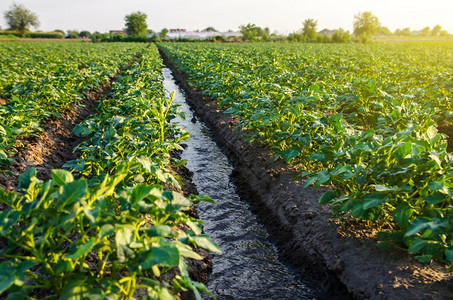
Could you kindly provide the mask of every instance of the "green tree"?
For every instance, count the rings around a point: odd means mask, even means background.
[[[91,37],[91,33],[88,31],[85,30],[78,33],[79,37],[84,38],[89,38]]]
[[[202,32],[217,32],[219,31],[215,29],[215,28],[211,26],[209,27],[208,27],[202,30]]]
[[[377,34],[383,36],[391,36],[392,34],[392,32],[387,28],[389,27],[383,27],[383,26],[378,29]]]
[[[24,7],[23,5],[14,3],[9,10],[5,11],[4,16],[11,30],[17,30],[22,37],[24,36],[26,31],[29,30],[30,25],[31,26],[35,27],[39,26],[39,21],[37,15]]]
[[[438,36],[441,30],[441,26],[439,25],[435,25],[437,26],[434,26],[431,32],[431,35],[434,36]]]
[[[263,30],[258,26],[254,24],[249,23],[246,25],[241,25],[240,28],[240,32],[241,32],[243,36],[243,40],[247,40],[251,41],[262,35]]]
[[[421,35],[423,36],[427,36],[429,35],[431,31],[430,27],[426,27],[421,30]]]
[[[365,11],[366,12],[361,12],[358,14],[354,16],[353,28],[353,32],[356,37],[367,36],[372,36],[376,34],[381,26],[381,25],[377,17],[372,14],[371,12]]]
[[[165,28],[163,29],[162,29],[159,35],[162,40],[166,39],[168,31],[169,30]]]
[[[394,34],[397,36],[409,36],[411,35],[411,31],[409,27],[401,29],[396,29]]]
[[[126,25],[126,32],[128,36],[146,36],[147,34],[147,25],[146,21],[147,15],[141,12],[136,12],[130,14],[125,17]]]
[[[77,30],[68,30],[67,34],[67,38],[71,39],[75,39],[79,38],[79,34],[78,34]]]
[[[351,33],[350,35],[349,31],[345,31],[345,30],[341,28],[337,30],[332,37],[332,41],[335,43],[349,43],[351,40]]]
[[[65,36],[65,32],[63,30],[59,29],[55,29],[54,31],[53,29],[53,32],[57,32],[63,34],[61,35]]]
[[[306,19],[303,23],[303,33],[308,39],[312,40],[316,39],[316,34],[317,34],[316,30],[317,24],[317,20],[311,19]]]

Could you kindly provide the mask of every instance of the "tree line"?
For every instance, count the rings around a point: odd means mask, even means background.
[[[299,30],[290,34],[286,38],[276,33],[271,33],[268,27],[262,28],[254,24],[241,25],[239,28],[242,35],[242,40],[249,41],[285,40],[301,42],[326,42],[347,43],[354,39],[355,41],[366,42],[370,40],[373,36],[389,36],[393,35],[400,36],[408,36],[412,35],[423,36],[445,36],[449,34],[438,25],[432,28],[428,27],[415,31],[408,28],[398,29],[393,33],[386,27],[382,26],[378,18],[368,11],[361,12],[354,16],[352,33],[341,28],[333,30],[326,30],[327,32],[317,32],[317,20],[311,18],[304,20],[303,27]],[[70,30],[65,33],[63,30],[55,30],[50,33],[34,33],[32,37],[69,38],[91,38],[95,41],[134,41],[165,40],[169,30],[165,28],[158,32],[154,32],[148,29],[146,21],[147,15],[142,12],[135,12],[125,16],[125,29],[126,37],[121,34],[100,33],[96,32],[92,34],[88,31],[82,31]],[[38,27],[40,23],[36,14],[26,9],[23,5],[14,3],[11,8],[3,14],[11,31],[6,31],[2,34],[12,33],[24,38],[31,27]],[[208,27],[202,31],[217,31],[212,27]]]

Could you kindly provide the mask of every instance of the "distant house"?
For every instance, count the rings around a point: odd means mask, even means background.
[[[424,33],[420,30],[416,31],[411,31],[410,35],[411,34],[413,36],[422,36],[423,34]]]
[[[181,33],[179,32],[183,33],[181,32],[186,32],[186,29],[181,29],[177,28],[179,29],[171,29],[170,28],[169,33]]]
[[[124,30],[110,30],[109,33],[112,34],[119,34],[125,36],[126,36],[126,31]]]
[[[333,36],[337,30],[335,29],[332,30],[328,29],[324,29],[320,31],[319,30],[318,34],[323,35]]]
[[[238,37],[242,37],[242,33],[238,32],[221,32],[207,31],[199,32],[191,31],[187,31],[184,29],[170,29],[168,33],[167,34],[167,38],[170,39],[175,39],[182,38],[186,39],[203,40],[219,36],[224,36],[225,38],[234,37],[234,38]]]

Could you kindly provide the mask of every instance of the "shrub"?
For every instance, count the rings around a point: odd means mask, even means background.
[[[30,38],[45,38],[56,39],[60,39],[64,38],[64,35],[60,32],[29,32],[25,34],[25,37]]]

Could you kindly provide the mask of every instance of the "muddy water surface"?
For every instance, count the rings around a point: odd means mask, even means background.
[[[250,210],[248,203],[240,199],[236,192],[236,188],[231,175],[233,170],[226,157],[211,138],[208,129],[194,116],[185,100],[185,96],[174,81],[169,68],[164,68],[163,73],[165,78],[164,85],[168,92],[175,92],[174,104],[182,105],[178,108],[186,113],[186,120],[177,120],[181,125],[191,132],[190,139],[185,142],[188,146],[181,157],[188,160],[187,167],[194,173],[193,181],[200,193],[208,195],[215,200],[217,204],[203,203],[196,206],[200,218],[204,221],[204,229],[220,246],[222,253],[213,255],[213,271],[209,278],[208,287],[219,300],[226,299],[320,299],[325,298],[319,292],[319,287],[309,286],[301,280],[300,275],[279,261],[277,249],[268,239],[268,234],[264,225],[260,224],[256,217]],[[211,299],[206,294],[205,299]]]

